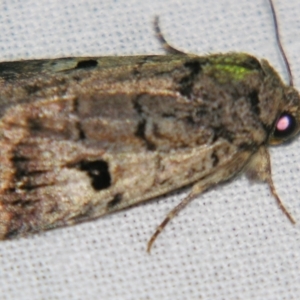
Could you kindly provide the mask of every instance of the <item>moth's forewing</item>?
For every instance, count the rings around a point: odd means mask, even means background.
[[[0,237],[3,239],[87,220],[130,206],[189,184],[210,178],[216,178],[211,184],[216,184],[238,174],[261,146],[267,143],[275,123],[286,103],[285,88],[278,76],[266,63],[262,66],[255,58],[245,54],[231,54],[200,57],[189,55],[83,58],[13,62],[0,64],[0,107],[1,111],[0,134]]]

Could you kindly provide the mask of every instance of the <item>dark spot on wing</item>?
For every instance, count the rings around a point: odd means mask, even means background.
[[[133,106],[135,110],[140,117],[140,120],[137,125],[135,132],[135,136],[143,141],[144,141],[145,144],[148,150],[152,151],[156,149],[156,146],[152,142],[147,139],[146,132],[147,123],[145,118],[143,114],[143,108],[139,101],[138,102],[140,96],[139,94],[133,102]]]
[[[29,95],[31,95],[37,92],[41,89],[41,87],[35,84],[34,85],[30,85],[24,86],[24,88]]]
[[[222,137],[221,138],[225,139],[231,143],[233,142],[235,136],[233,132],[228,131],[225,127],[215,127],[214,130],[214,135],[213,142],[215,142],[218,138]]]
[[[208,115],[209,115],[209,111],[207,107],[204,107],[200,106],[202,107],[196,108],[196,114],[194,115],[198,116],[196,117],[200,119]]]
[[[44,64],[46,60],[31,60],[29,61],[22,61],[8,62],[4,62],[0,63],[0,77],[4,79],[5,80],[14,80],[14,79],[27,77],[29,73],[33,74],[38,72],[42,69]]]
[[[162,116],[164,118],[172,118],[172,119],[176,118],[176,117],[175,113],[162,113],[161,117]]]
[[[79,140],[85,140],[86,138],[86,137],[83,127],[82,128],[81,123],[80,121],[76,123],[76,127],[78,132],[78,136]]]
[[[82,124],[80,120],[75,124],[75,126],[78,132],[78,137],[81,141],[82,140],[86,139],[86,135],[83,126],[82,128]],[[73,109],[74,113],[78,114],[79,110],[79,102],[78,98],[75,98],[73,102]]]
[[[42,126],[41,122],[39,120],[33,119],[28,119],[28,126],[30,129],[30,131],[38,131],[42,130],[43,127]]]
[[[79,82],[80,82],[82,78],[81,77],[77,75],[73,75],[72,77],[74,81]]]
[[[17,148],[16,148],[14,152],[12,158],[11,156],[11,161],[13,165],[14,171],[14,177],[17,182],[21,180],[22,180],[22,178],[28,174],[26,170],[26,166],[29,161],[29,160],[27,157],[20,155]]]
[[[141,120],[138,124],[137,129],[136,127],[135,135],[140,138],[144,140],[145,138],[146,120],[145,122],[145,120]]]
[[[211,156],[212,164],[213,167],[216,167],[217,166],[219,162],[219,158],[217,154],[215,153],[217,152],[213,152]]]
[[[146,120],[142,119],[138,124],[135,132],[135,136],[139,138],[144,141],[146,146],[148,150],[154,151],[156,148],[154,144],[148,140],[145,133],[146,129]]]
[[[239,144],[238,146],[239,150],[244,151],[248,151],[253,153],[258,149],[259,145],[256,145],[258,144],[252,141],[248,141],[250,142],[244,142]]]
[[[132,74],[133,76],[137,78],[140,77],[141,73],[139,69],[136,67],[134,69],[133,67]]]
[[[195,121],[192,116],[187,116],[185,119],[186,122],[190,125],[195,125]]]
[[[109,210],[113,208],[119,204],[122,200],[123,196],[121,193],[119,193],[115,195],[113,199],[114,200],[109,201],[107,205],[107,209]]]
[[[189,98],[191,98],[191,96],[193,89],[195,77],[198,75],[201,70],[201,66],[199,61],[189,61],[184,64],[184,67],[188,69],[190,74],[183,76],[179,82],[179,90],[180,94]]]
[[[87,173],[91,180],[91,184],[94,189],[98,191],[101,190],[109,188],[111,185],[111,176],[109,170],[109,166],[107,162],[103,160],[89,161],[82,160],[82,161],[70,167],[76,167],[83,171]]]
[[[93,68],[97,66],[98,64],[99,63],[95,60],[91,59],[89,60],[79,61],[76,66],[75,69],[80,69]]]
[[[196,61],[189,61],[184,64],[185,67],[189,69],[190,69],[191,73],[191,75],[195,75],[199,74],[200,70],[201,72],[201,67],[200,62],[195,60]]]
[[[133,106],[135,110],[138,114],[138,115],[142,115],[143,112],[142,107],[142,106],[139,102],[140,95],[139,94],[136,98],[136,99],[133,100]]]
[[[41,175],[47,171],[39,170],[32,168],[32,160],[30,157],[30,153],[24,155],[20,154],[20,149],[18,148],[23,146],[20,144],[15,147],[13,154],[10,160],[12,164],[14,172],[12,181],[14,184],[10,189],[6,189],[12,193],[16,193],[16,189],[21,190],[31,191],[40,187],[49,186],[53,184],[52,182],[44,183],[38,183],[38,181],[35,181],[34,178]],[[20,195],[22,203],[25,203]],[[28,167],[30,164],[31,168]]]

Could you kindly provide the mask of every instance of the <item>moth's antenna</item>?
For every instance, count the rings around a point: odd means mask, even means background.
[[[159,17],[157,16],[155,16],[154,21],[154,29],[157,37],[162,46],[167,53],[172,54],[176,54],[187,55],[184,52],[177,49],[170,45],[163,35],[159,24]]]
[[[288,73],[289,79],[289,85],[291,86],[295,85],[293,83],[293,78],[289,62],[286,55],[283,47],[281,41],[279,32],[279,28],[277,20],[277,18],[274,6],[272,0],[269,0],[270,5],[272,13],[275,30],[276,38],[277,43],[283,59]]]

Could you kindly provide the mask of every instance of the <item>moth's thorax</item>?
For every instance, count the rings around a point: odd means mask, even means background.
[[[223,125],[225,128],[229,121],[230,126],[239,136],[241,132],[252,132],[251,139],[253,145],[268,142],[275,144],[281,143],[291,138],[299,131],[300,109],[300,102],[299,93],[292,87],[285,85],[276,71],[265,60],[259,61],[255,58],[247,54],[239,53],[209,55],[207,63],[202,63],[201,72],[199,72],[197,81],[195,80],[193,97],[198,99],[200,104],[207,96],[211,105],[222,107],[222,111],[225,116],[230,106],[232,107],[226,121]],[[280,133],[280,127],[284,126],[282,124],[277,127],[278,121],[285,122],[280,119],[282,116],[286,117],[291,124],[285,124],[290,127]],[[239,123],[239,118],[235,118],[236,115],[242,116],[243,122]]]

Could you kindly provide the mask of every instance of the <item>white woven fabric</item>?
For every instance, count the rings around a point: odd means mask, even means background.
[[[0,299],[14,300],[67,299],[112,299],[116,300],[147,299],[258,299],[300,299],[300,218],[299,191],[300,157],[298,153],[300,142],[299,137],[294,143],[271,150],[274,179],[278,192],[298,222],[296,226],[292,225],[278,207],[269,192],[268,187],[262,184],[250,184],[243,178],[217,188],[199,197],[171,222],[155,243],[150,256],[146,252],[146,244],[157,225],[162,221],[168,211],[188,193],[187,189],[137,207],[88,223],[44,233],[26,238],[0,243]],[[0,6],[0,56],[2,61],[35,58],[53,58],[63,56],[88,56],[150,54],[163,54],[162,50],[153,32],[152,22],[154,15],[160,15],[162,30],[174,46],[187,51],[201,54],[217,52],[242,51],[268,59],[287,81],[287,76],[275,42],[271,12],[267,0],[187,0],[183,1],[159,0],[144,1],[128,0],[105,1],[101,0],[51,0],[2,0]],[[285,1],[277,0],[275,4],[278,12],[282,38],[293,70],[296,86],[300,87],[300,21],[299,16],[300,2],[296,0]]]

